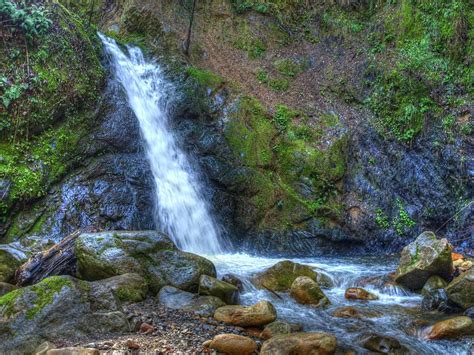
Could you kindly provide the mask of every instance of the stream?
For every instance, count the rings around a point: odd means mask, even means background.
[[[364,352],[368,351],[357,346],[357,338],[366,333],[376,333],[393,337],[418,354],[468,354],[468,342],[441,340],[428,342],[422,339],[420,326],[413,324],[420,321],[432,322],[444,318],[438,313],[429,314],[421,311],[422,296],[405,290],[395,285],[382,285],[376,282],[397,268],[397,258],[361,257],[304,258],[298,259],[270,258],[240,254],[205,256],[215,263],[219,276],[229,273],[240,277],[245,286],[240,299],[242,304],[250,305],[262,300],[268,300],[276,307],[279,320],[302,324],[304,331],[322,331],[334,334],[338,340],[338,344]],[[314,308],[299,304],[290,297],[288,293],[279,293],[281,300],[266,290],[257,290],[249,280],[254,273],[264,270],[282,260],[289,260],[310,266],[317,272],[321,272],[330,277],[334,287],[322,290],[332,303],[326,309]],[[362,287],[378,296],[378,301],[353,301],[344,299],[344,293],[347,288],[356,286]],[[352,306],[362,313],[362,318],[338,318],[330,315],[337,307]]]

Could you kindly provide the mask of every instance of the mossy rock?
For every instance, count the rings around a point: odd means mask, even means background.
[[[137,274],[130,273],[126,274],[120,275],[106,279],[95,282],[111,290],[114,295],[121,301],[126,302],[138,302],[143,301],[146,297],[148,292],[148,288],[147,281],[141,276]]]
[[[52,276],[32,286],[15,290],[0,297],[0,340],[3,351],[10,352],[33,353],[35,348],[43,341],[59,337],[64,338],[95,335],[102,333],[130,331],[130,327],[127,318],[121,309],[121,305],[110,289],[97,283],[90,283],[75,279],[69,276]]]
[[[17,269],[26,259],[26,255],[22,252],[8,245],[0,245],[0,282],[9,282],[13,280],[15,273]]]
[[[451,277],[453,270],[453,265],[451,257],[451,247],[445,238],[438,240],[436,236],[433,232],[422,232],[414,242],[405,247],[402,251],[400,262],[395,277],[395,281],[412,290],[420,290],[431,276],[437,275],[447,280]]]
[[[319,286],[315,281],[310,278],[306,276],[300,276],[294,280],[291,286],[290,294],[298,303],[307,305],[320,306],[325,306],[330,304],[328,299]]]
[[[214,296],[219,298],[227,304],[238,304],[238,299],[239,291],[237,287],[224,281],[218,280],[216,278],[206,275],[201,275],[199,285],[198,294],[205,296]]]
[[[146,279],[151,290],[156,292],[165,285],[171,285],[181,289],[196,292],[198,288],[200,276],[204,274],[212,276],[216,275],[215,267],[210,261],[200,256],[178,250],[167,236],[155,231],[138,231],[134,232],[116,231],[97,233],[84,233],[77,238],[75,246],[75,253],[77,257],[77,273],[79,277],[88,280],[98,280],[118,275],[132,273],[138,274]]]
[[[252,279],[253,283],[258,287],[265,288],[275,291],[284,291],[289,290],[296,279],[301,276],[305,276],[314,281],[317,279],[317,274],[311,267],[293,262],[288,260],[278,262],[278,263],[258,274]]]
[[[426,282],[421,291],[422,295],[426,296],[427,295],[432,291],[445,288],[448,284],[448,282],[444,279],[436,275],[435,276],[431,276]]]

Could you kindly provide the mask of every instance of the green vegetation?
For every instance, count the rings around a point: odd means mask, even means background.
[[[249,58],[254,59],[262,58],[265,54],[267,48],[265,44],[261,39],[250,36],[245,34],[240,37],[234,42],[234,46],[238,49],[246,51]]]
[[[283,75],[290,77],[294,77],[305,71],[308,66],[308,65],[307,61],[302,61],[301,63],[292,59],[282,59],[274,62],[273,65],[278,72]]]
[[[47,16],[47,11],[43,6],[34,4],[28,5],[24,2],[16,2],[8,0],[2,0],[0,3],[0,19],[3,25],[12,32],[22,31],[28,40],[31,40],[45,33],[51,25],[52,21]],[[7,18],[4,21],[3,18]]]
[[[283,92],[288,90],[290,85],[290,83],[287,79],[283,78],[273,78],[268,81],[268,84],[271,89],[278,92]]]
[[[18,17],[14,22],[15,36],[6,43],[0,44],[0,56],[6,59],[0,63],[0,153],[0,178],[9,183],[9,192],[0,205],[0,220],[4,220],[13,205],[20,201],[24,202],[44,196],[49,186],[63,177],[78,159],[78,144],[92,122],[90,111],[98,99],[104,73],[99,60],[100,54],[100,45],[94,29],[85,25],[81,19],[59,4],[54,4],[54,11],[50,11],[50,5],[45,4],[43,9],[32,4],[29,8],[22,1],[16,4],[18,11],[24,10],[27,15]],[[5,12],[0,11],[0,20],[5,19]],[[21,21],[25,22],[26,26],[21,26]],[[27,26],[33,26],[34,30]]]
[[[378,227],[383,229],[387,229],[390,227],[390,223],[388,218],[381,208],[377,208],[375,211],[375,221]]]
[[[200,85],[208,87],[215,88],[223,84],[225,80],[219,76],[210,71],[201,69],[194,67],[188,67],[186,70],[188,75],[194,79]]]
[[[393,228],[397,234],[401,236],[406,235],[408,231],[416,225],[416,221],[412,220],[405,208],[403,203],[401,199],[397,198],[396,203],[397,211],[397,216],[390,221],[389,217],[387,216],[381,208],[376,208],[375,213],[375,221],[378,227],[382,229],[386,229]]]

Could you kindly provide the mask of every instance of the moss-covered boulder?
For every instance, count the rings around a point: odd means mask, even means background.
[[[201,275],[216,275],[215,267],[212,262],[200,256],[178,250],[167,236],[155,231],[140,231],[134,232],[113,231],[100,233],[84,233],[77,238],[75,246],[75,253],[77,257],[77,273],[79,277],[88,280],[97,280],[128,273],[136,273],[144,277],[148,282],[150,289],[155,292],[165,285],[171,285],[186,291],[197,292]]]
[[[278,262],[278,263],[258,274],[252,280],[257,287],[266,288],[275,291],[284,291],[290,289],[293,282],[300,276],[305,276],[316,282],[317,274],[311,267],[293,262],[288,260]]]
[[[222,307],[226,304],[219,298],[214,296],[202,296],[181,290],[171,286],[164,286],[157,295],[159,303],[169,308],[182,310],[192,312],[205,317],[213,316],[215,311],[220,307]]]
[[[448,296],[449,300],[457,304],[463,308],[467,309],[474,306],[474,270],[472,267],[471,269],[455,278],[446,288],[446,292]]]
[[[278,335],[289,334],[293,331],[291,325],[285,322],[277,320],[267,325],[266,325],[264,329],[260,335],[260,339],[261,338],[266,340]]]
[[[449,279],[453,271],[453,265],[451,255],[451,247],[446,239],[437,239],[436,235],[432,232],[424,232],[417,237],[415,241],[406,246],[402,251],[400,262],[395,277],[395,281],[412,290],[417,290],[421,289],[429,278],[435,274],[445,279]]]
[[[27,256],[21,251],[17,249],[10,245],[0,245],[0,282],[11,282],[15,274],[16,269],[27,259]]]
[[[219,321],[238,326],[247,327],[252,327],[265,325],[276,320],[277,314],[273,305],[267,301],[261,301],[251,306],[236,306],[238,305],[225,306],[217,309],[214,315],[214,318]]]
[[[18,288],[14,285],[8,283],[2,282],[0,282],[0,297],[16,289]]]
[[[328,299],[315,281],[310,278],[306,276],[300,276],[292,283],[290,293],[293,298],[299,303],[307,305],[320,306],[324,306],[330,304]]]
[[[145,278],[137,274],[131,273],[115,276],[104,280],[96,281],[96,283],[102,285],[107,288],[111,290],[114,295],[121,301],[126,302],[139,302],[145,299],[147,295],[148,290],[148,286]]]
[[[217,279],[207,275],[201,275],[198,292],[200,295],[207,296],[215,296],[221,299],[227,304],[237,304],[239,299],[239,291],[237,287],[224,281],[217,280]]]
[[[11,352],[32,353],[37,346],[46,340],[50,340],[54,337],[69,338],[118,331],[130,331],[129,324],[119,302],[110,289],[100,284],[77,280],[69,276],[52,276],[35,285],[13,291],[0,298],[0,342],[2,346],[2,351]]]

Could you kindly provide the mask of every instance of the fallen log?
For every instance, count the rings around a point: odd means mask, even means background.
[[[59,275],[67,275],[76,276],[76,261],[77,261],[74,249],[76,238],[85,230],[80,230],[71,234],[50,248],[33,256],[24,264],[17,269],[14,281],[17,286],[22,287],[38,283],[43,279],[50,276]]]

